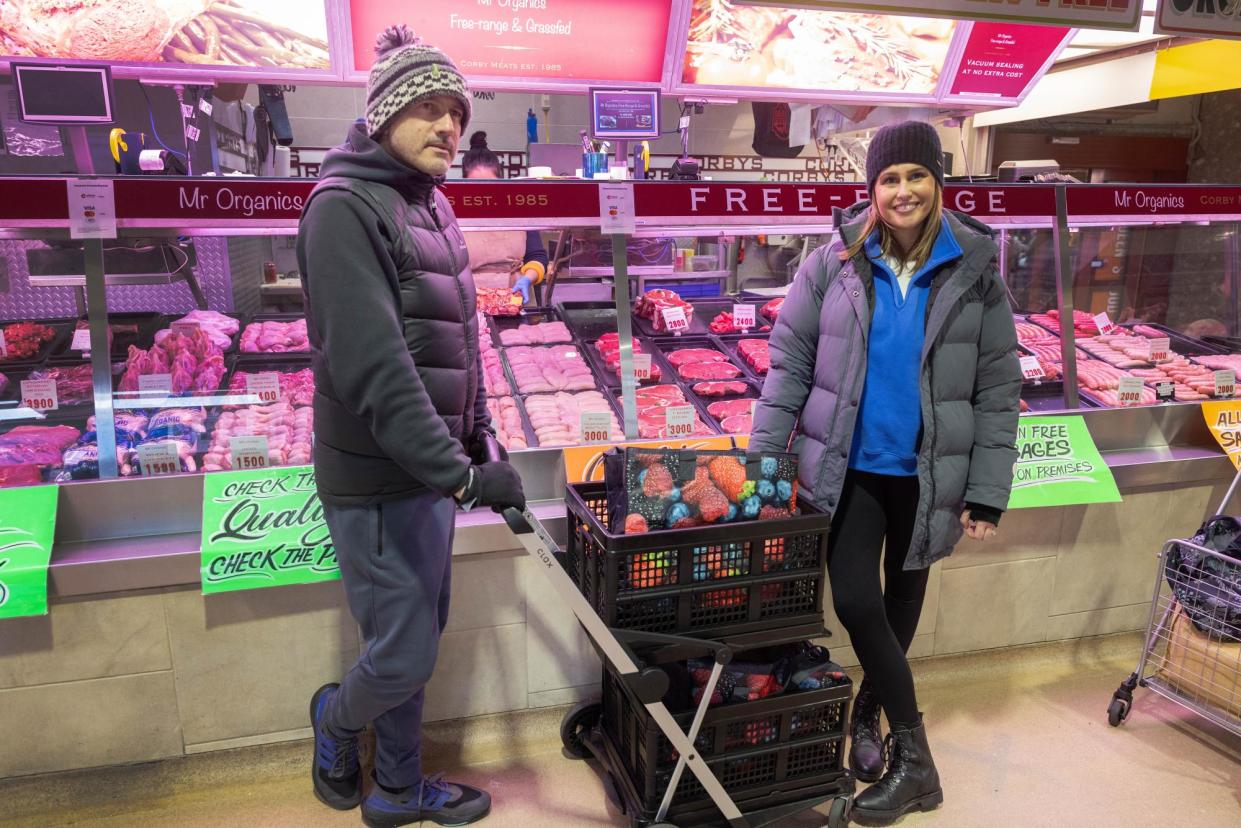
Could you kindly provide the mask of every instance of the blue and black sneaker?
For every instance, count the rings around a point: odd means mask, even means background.
[[[313,695],[310,706],[310,715],[315,741],[315,755],[312,767],[312,775],[314,790],[318,799],[330,807],[339,810],[348,810],[358,806],[362,798],[361,774],[358,757],[358,740],[356,736],[337,738],[329,734],[323,724],[323,717],[328,705],[339,689],[339,684],[334,683],[323,686]]]
[[[464,826],[486,817],[491,807],[491,797],[487,792],[464,784],[447,782],[438,774],[424,779],[420,785],[396,794],[376,784],[362,804],[362,817],[364,824],[373,828],[391,828],[429,820],[441,826]]]

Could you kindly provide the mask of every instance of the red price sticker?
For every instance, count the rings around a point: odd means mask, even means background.
[[[1220,370],[1214,372],[1215,392],[1214,396],[1218,398],[1232,398],[1235,394],[1235,372],[1232,370]]]
[[[607,442],[611,440],[610,427],[612,418],[610,413],[603,411],[583,411],[580,415],[580,427],[583,443],[602,442]]]
[[[85,328],[75,329],[70,346],[70,350],[87,352],[91,350],[90,335],[89,329]]]
[[[43,380],[23,380],[20,384],[20,390],[22,405],[37,412],[44,413],[59,409],[56,380],[45,379]]]
[[[1120,377],[1117,394],[1118,400],[1121,406],[1126,406],[1137,405],[1141,403],[1142,395],[1144,384],[1142,378],[1132,377]]]
[[[185,336],[193,336],[196,331],[200,330],[200,325],[192,321],[179,320],[171,323],[170,328],[170,332]]]
[[[181,469],[179,456],[176,445],[170,441],[138,445],[138,458],[143,476],[158,476],[179,473]]]
[[[733,304],[733,316],[734,326],[743,330],[747,330],[756,326],[756,307],[752,304]]]
[[[269,445],[267,437],[261,436],[237,436],[231,438],[229,442],[232,468],[236,470],[252,470],[268,468],[269,463]]]
[[[1149,358],[1152,363],[1158,363],[1167,362],[1170,358],[1170,337],[1148,339],[1148,342],[1150,355]]]
[[[679,334],[689,328],[689,322],[683,307],[677,306],[666,307],[661,310],[661,314],[667,331]]]
[[[1116,326],[1110,319],[1105,311],[1094,316],[1093,319],[1101,334],[1109,334],[1115,330]]]
[[[1020,366],[1024,380],[1039,380],[1045,377],[1045,373],[1041,363],[1036,356],[1022,356],[1020,359]]]
[[[165,396],[172,393],[172,378],[170,373],[141,375],[138,380],[139,392],[141,396]]]
[[[634,353],[633,358],[634,370],[635,378],[639,381],[651,379],[651,354]]]
[[[279,375],[274,372],[266,372],[246,375],[246,385],[247,393],[256,397],[259,404],[264,405],[272,404],[279,401],[281,397]]]
[[[670,406],[665,409],[666,431],[668,437],[684,437],[689,436],[693,433],[694,425],[694,410],[692,406],[683,405],[681,406]]]

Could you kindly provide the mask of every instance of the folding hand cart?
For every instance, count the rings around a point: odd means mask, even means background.
[[[1136,671],[1118,687],[1108,708],[1108,723],[1115,728],[1128,719],[1136,686],[1146,687],[1236,735],[1241,735],[1241,625],[1235,609],[1241,601],[1241,561],[1185,539],[1169,539],[1161,549],[1145,644]],[[1241,480],[1241,470],[1237,472],[1216,514],[1225,514]],[[1193,622],[1183,609],[1185,602],[1198,608]],[[1201,634],[1194,630],[1205,627]]]
[[[714,691],[724,667],[732,661],[733,649],[728,643],[688,637],[609,628],[564,569],[564,553],[530,511],[508,510],[503,514],[508,525],[543,573],[550,579],[561,601],[572,611],[600,655],[613,668],[626,693],[632,695],[644,707],[678,756],[668,786],[654,815],[648,814],[609,738],[600,729],[602,706],[598,703],[579,706],[568,715],[562,724],[562,736],[567,751],[576,758],[596,758],[604,769],[610,795],[635,828],[676,828],[667,818],[684,771],[688,767],[719,813],[693,814],[691,825],[726,825],[732,828],[754,828],[778,823],[792,815],[831,801],[828,828],[843,828],[848,825],[848,813],[856,782],[847,770],[837,774],[834,784],[817,786],[812,797],[743,812],[723,786],[696,745]],[[655,653],[663,660],[711,656],[714,660],[709,681],[686,732],[662,700],[670,685],[667,673],[649,662]],[[636,654],[640,649],[648,655],[647,660]]]

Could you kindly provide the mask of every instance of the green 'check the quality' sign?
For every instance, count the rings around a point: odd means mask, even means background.
[[[56,521],[58,498],[58,486],[37,486],[0,490],[0,619],[47,614],[47,578]]]
[[[1109,468],[1103,460],[1082,418],[1074,416],[1059,417],[1021,417],[1017,438],[1018,460],[1014,467],[1012,492],[1009,509],[1111,502],[1119,502],[1121,497]]]
[[[332,580],[340,578],[336,556],[317,493],[312,466],[205,475],[201,554],[201,581],[204,594]]]

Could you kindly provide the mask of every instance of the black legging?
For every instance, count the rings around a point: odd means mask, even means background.
[[[917,630],[928,578],[928,569],[906,571],[902,569],[910,543],[919,495],[918,478],[889,476],[848,470],[831,530],[828,567],[835,611],[848,632],[862,668],[876,690],[890,723],[917,725],[918,711],[912,674],[905,656]],[[884,555],[884,584],[880,582],[880,560],[886,538],[888,554]]]

